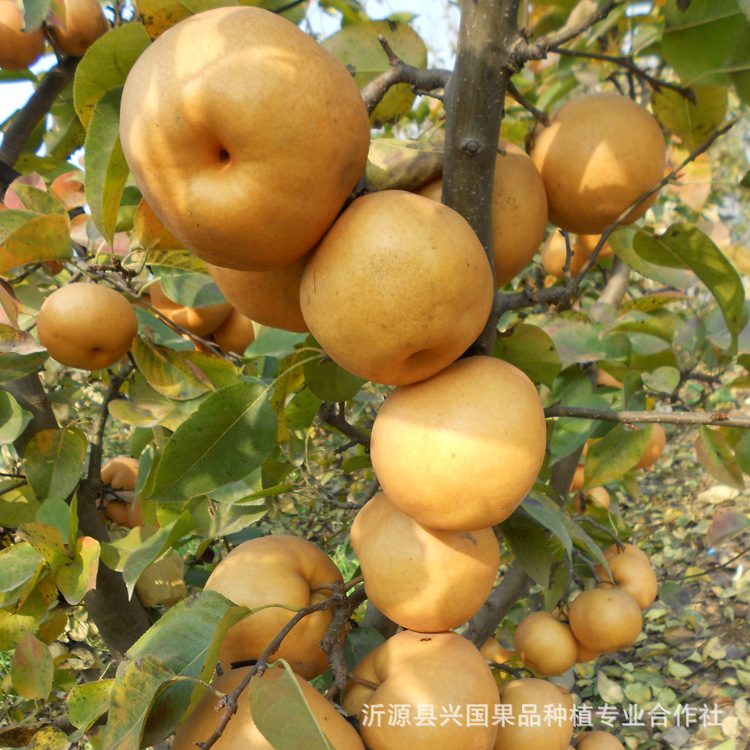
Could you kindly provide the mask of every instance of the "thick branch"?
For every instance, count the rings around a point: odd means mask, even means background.
[[[744,416],[732,416],[726,413],[688,412],[630,411],[618,411],[556,404],[545,408],[545,414],[546,418],[563,417],[568,417],[597,420],[627,424],[652,423],[683,425],[709,425],[746,428],[750,426],[750,417]]]
[[[464,635],[480,648],[487,638],[493,635],[499,624],[508,613],[517,600],[528,592],[531,583],[530,579],[517,559],[512,562],[499,585],[494,589],[481,609],[469,622],[465,628]]]
[[[492,235],[492,193],[498,141],[506,93],[513,68],[511,61],[514,48],[522,40],[517,25],[519,0],[478,0],[463,4],[455,70],[447,84],[444,99],[446,114],[446,138],[442,201],[459,212],[467,219],[482,243],[494,273],[494,251]],[[490,353],[493,347],[499,312],[494,308],[475,346],[476,353]]]
[[[25,105],[17,112],[5,131],[3,140],[0,146],[0,161],[9,166],[13,166],[19,157],[30,135],[34,129],[48,113],[53,103],[73,77],[80,58],[66,57],[46,74],[41,83]],[[0,195],[4,194],[7,184],[0,184]]]

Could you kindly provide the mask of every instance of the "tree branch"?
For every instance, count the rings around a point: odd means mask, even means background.
[[[55,100],[71,80],[74,74],[80,58],[66,57],[47,73],[42,81],[25,105],[15,115],[5,131],[2,143],[0,145],[0,162],[12,167],[20,156],[31,133],[47,114]],[[0,184],[0,198],[3,195],[9,183],[4,180]]]
[[[732,427],[750,427],[750,417],[740,416],[731,416],[726,413],[635,411],[620,411],[556,404],[544,408],[546,418],[567,417],[605,421],[626,424],[653,423],[684,425],[710,425]]]
[[[465,217],[481,241],[494,274],[494,252],[492,230],[492,196],[498,141],[506,94],[513,69],[512,56],[517,45],[522,39],[517,23],[520,0],[477,0],[463,4],[455,70],[447,83],[444,99],[446,114],[446,137],[442,197],[442,201]],[[495,304],[484,329],[471,351],[486,354],[492,351],[500,312]]]

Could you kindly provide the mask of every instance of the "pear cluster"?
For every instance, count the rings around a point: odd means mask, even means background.
[[[98,0],[62,0],[55,16],[50,15],[45,21],[55,47],[60,53],[77,57],[82,56],[95,41],[109,30],[109,23]],[[0,0],[0,68],[11,69],[26,69],[35,63],[45,52],[45,37],[43,25],[39,25],[35,28],[27,28],[24,15],[13,0]]]

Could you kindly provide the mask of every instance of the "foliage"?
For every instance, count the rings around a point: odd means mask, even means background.
[[[147,304],[148,284],[158,278],[175,302],[199,308],[223,299],[202,261],[184,249],[149,210],[129,175],[118,136],[120,96],[127,72],[154,37],[186,15],[220,4],[213,0],[144,2],[107,9],[113,28],[93,44],[55,95],[13,153],[20,113],[5,123],[0,167],[16,168],[0,211],[0,447],[0,669],[3,679],[1,746],[86,742],[97,748],[141,748],[164,741],[195,702],[214,671],[221,634],[248,611],[203,588],[210,571],[232,546],[263,533],[286,532],[313,539],[331,554],[351,585],[351,621],[343,651],[350,666],[382,638],[361,624],[364,609],[355,598],[358,564],[347,539],[354,513],[378,490],[369,458],[369,429],[388,388],[356,377],[328,358],[312,336],[260,326],[244,353],[222,355],[212,338],[188,333]],[[750,378],[750,318],[743,274],[749,270],[747,107],[750,97],[750,19],[742,0],[633,2],[509,2],[530,31],[499,128],[502,136],[523,145],[541,117],[573,94],[617,89],[651,108],[667,134],[669,174],[651,211],[634,225],[611,226],[604,235],[615,255],[593,254],[579,277],[547,278],[537,258],[500,293],[488,352],[517,366],[537,384],[548,415],[548,454],[535,489],[502,526],[503,573],[519,565],[530,579],[523,596],[507,603],[505,619],[473,624],[507,638],[530,607],[552,608],[588,582],[613,536],[641,540],[660,574],[660,600],[646,615],[645,636],[634,646],[564,675],[584,703],[640,706],[719,703],[725,723],[702,733],[621,731],[631,750],[668,745],[738,750],[750,723],[747,701],[747,575],[726,550],[745,552],[749,509],[741,494],[716,502],[694,492],[710,478],[741,492],[750,473],[750,422],[739,413]],[[373,116],[372,146],[365,177],[370,189],[415,188],[437,174],[450,153],[451,92],[446,77],[424,71],[423,41],[413,35],[408,14],[388,21],[395,52],[413,64]],[[58,287],[83,278],[115,288],[135,304],[140,326],[130,354],[117,368],[91,372],[69,368],[49,358],[34,336],[34,321],[45,298]],[[101,482],[101,460],[123,453],[140,459],[136,487],[146,525],[129,530],[100,519],[102,501],[118,493]],[[139,607],[138,580],[174,551],[184,559],[190,596],[174,606]],[[619,500],[612,509],[576,514],[568,487],[585,445],[585,487],[607,484]],[[116,572],[132,608],[113,629],[95,616],[91,594],[108,595],[102,569]],[[358,0],[320,3],[343,27],[331,40],[354,40],[375,28]],[[649,421],[670,422],[668,459],[648,475],[635,468],[650,439]],[[390,65],[367,58],[351,62],[349,44],[326,42],[368,82]],[[27,2],[27,17],[42,18],[50,4]],[[285,11],[298,24],[312,11],[303,4]],[[41,78],[25,112],[37,106],[46,86]],[[600,369],[620,380],[619,387],[597,383]],[[253,699],[273,704],[280,698],[269,688]],[[626,277],[627,294],[613,296],[614,281]],[[2,71],[0,82],[34,75]],[[277,747],[298,747],[291,733]],[[328,686],[338,678],[334,671],[319,679]]]

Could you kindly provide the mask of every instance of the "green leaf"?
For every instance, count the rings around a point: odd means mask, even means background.
[[[276,416],[264,386],[254,383],[240,383],[220,390],[208,396],[193,414],[180,425],[166,444],[155,476],[152,497],[157,500],[180,500],[205,494],[228,483],[241,479],[260,466],[275,445],[277,429]]]
[[[245,357],[250,359],[262,356],[270,356],[280,358],[294,353],[296,346],[306,339],[306,333],[296,333],[274,328],[267,328],[261,332],[245,351]]]
[[[609,236],[609,243],[616,255],[632,269],[643,276],[668,286],[684,289],[694,285],[695,281],[694,275],[685,271],[663,267],[654,263],[649,262],[640,256],[634,249],[634,240],[639,231],[632,227],[620,227]]]
[[[16,184],[10,189],[15,196],[22,204],[24,209],[40,214],[51,214],[55,213],[65,215],[67,212],[63,203],[56,197],[45,190],[30,185],[20,184]]]
[[[74,559],[59,569],[57,573],[56,583],[61,593],[69,604],[73,605],[81,602],[88,591],[95,589],[100,553],[100,543],[90,536],[81,536],[76,541],[74,551]]]
[[[152,264],[151,268],[154,274],[160,278],[163,290],[167,297],[174,302],[191,307],[199,307],[223,303],[227,300],[210,275],[204,273],[200,273],[182,269]]]
[[[38,370],[43,366],[47,358],[46,349],[34,339],[32,335],[26,332],[0,322],[0,381],[18,379]],[[0,221],[4,213],[9,211],[0,211]]]
[[[350,70],[360,89],[390,67],[389,59],[378,39],[379,34],[384,37],[401,60],[417,67],[425,67],[427,63],[427,48],[418,33],[406,23],[388,20],[368,21],[347,25],[323,41],[323,46]],[[408,113],[414,100],[415,95],[410,85],[402,83],[390,87],[371,115],[371,121],[376,124],[391,122]]]
[[[601,423],[597,419],[563,418],[555,419],[551,437],[549,441],[550,462],[555,463],[584,445],[586,441],[594,432]],[[563,405],[589,408],[606,409],[612,408],[613,404],[607,397],[597,394],[592,394],[564,400]]]
[[[551,386],[555,378],[562,369],[561,361],[557,353],[553,339],[543,330],[537,326],[526,324],[520,324],[515,326],[508,332],[498,336],[495,343],[494,356],[509,362],[525,373],[532,381]]]
[[[85,732],[94,724],[99,717],[104,715],[109,708],[111,690],[115,681],[114,677],[86,683],[77,684],[70,691],[66,699],[67,716],[72,725]]]
[[[56,214],[42,214],[20,209],[7,209],[0,212],[0,273],[6,272],[18,266],[44,260],[66,260],[72,256],[72,246],[70,236],[70,224],[66,215]]]
[[[696,454],[700,463],[713,478],[722,483],[737,489],[744,489],[744,480],[740,466],[728,445],[722,428],[712,428],[701,424],[695,443]]]
[[[150,40],[142,24],[137,22],[131,22],[113,28],[93,43],[77,66],[74,84],[74,102],[76,111],[83,124],[88,128],[94,109],[100,98],[110,90],[123,85],[130,69],[140,55],[150,45]]]
[[[122,572],[130,596],[138,578],[145,569],[171,548],[188,533],[194,529],[195,523],[189,511],[184,511],[173,522],[161,527],[141,526],[131,529],[125,537],[103,544],[101,552],[102,561],[109,567]]]
[[[634,247],[639,256],[651,262],[673,267],[689,267],[704,283],[715,298],[722,311],[727,328],[734,337],[745,327],[742,315],[744,300],[744,291],[741,279],[735,268],[708,236],[698,228],[689,224],[680,223],[672,225],[663,235],[651,236],[642,232],[635,236]]]
[[[681,139],[686,148],[692,150],[704,141],[725,119],[727,108],[727,88],[720,86],[708,86],[703,85],[692,87],[696,97],[695,104],[673,89],[664,88],[652,94],[651,103],[654,114],[662,125]]]
[[[65,547],[64,539],[59,529],[50,524],[34,520],[21,525],[17,530],[18,536],[31,545],[47,562],[53,574],[62,566],[66,564],[69,560]]]
[[[10,675],[14,689],[19,695],[30,700],[46,700],[51,692],[53,680],[54,668],[53,658],[48,647],[36,638],[33,634],[28,633],[20,642],[13,655],[10,666]]]
[[[129,170],[122,148],[119,135],[119,118],[122,87],[111,90],[102,95],[93,110],[86,135],[84,157],[86,198],[90,208],[93,223],[110,244],[114,245],[114,235],[118,218],[118,212]]]
[[[0,605],[4,607],[10,606],[25,598],[33,587],[46,566],[43,557],[29,544],[25,542],[20,542],[0,550]]]
[[[595,442],[587,451],[584,475],[584,489],[608,483],[622,476],[636,465],[647,447],[650,439],[653,426],[649,424],[639,429],[630,429],[621,424],[617,424],[602,439]]]
[[[0,391],[0,444],[9,444],[16,440],[22,433],[31,421],[32,417],[31,413],[23,409],[18,403],[14,397],[5,391]],[[0,354],[0,361],[2,361],[2,354]]]
[[[118,674],[112,686],[107,724],[103,732],[101,746],[111,750],[139,750],[143,728],[156,696],[174,678],[174,671],[152,655],[146,654],[128,663]]]
[[[42,500],[51,499],[64,500],[73,492],[79,481],[88,444],[83,432],[76,427],[67,427],[63,429],[53,429],[43,430],[35,434],[29,442],[23,457],[23,469],[27,479],[36,496]]]
[[[31,590],[20,606],[15,608],[11,611],[4,609],[0,609],[0,650],[9,650],[15,648],[27,634],[34,633],[47,615],[50,602],[48,597],[37,586]]]
[[[289,666],[281,660],[285,667],[282,677],[271,681],[253,675],[248,688],[251,713],[258,729],[276,750],[297,750],[302,747],[308,750],[334,750],[318,724]]]
[[[548,538],[542,526],[518,509],[508,518],[499,525],[505,541],[527,574],[541,587],[548,588],[553,561]]]
[[[35,498],[32,489],[27,485],[2,492],[2,484],[0,487],[0,525],[14,528],[25,522],[35,519],[39,503]]]
[[[555,503],[542,495],[536,494],[528,497],[523,501],[521,508],[540,524],[551,531],[561,542],[569,555],[572,550],[572,540],[566,527],[567,516]]]
[[[679,370],[673,367],[658,367],[651,373],[646,372],[642,373],[643,382],[645,386],[657,392],[666,393],[672,393],[676,391],[680,383],[681,376]]]
[[[303,371],[306,383],[315,396],[325,402],[334,403],[348,400],[356,396],[366,380],[353,374],[332,360],[321,350],[319,358],[308,357],[304,360]],[[305,341],[305,347],[319,349],[320,345],[311,335]]]
[[[178,603],[168,610],[127,652],[128,659],[136,659],[151,654],[177,675],[192,677],[208,683],[213,672],[218,656],[219,645],[227,630],[250,611],[246,608],[237,606],[217,592],[208,590],[200,592]],[[202,690],[195,682],[183,681],[169,686],[156,700],[153,711],[148,720],[144,742],[155,744],[171,733],[176,725],[200,697]]]
[[[190,400],[206,394],[214,389],[207,377],[190,362],[182,353],[165,346],[158,345],[139,335],[134,339],[132,352],[139,370],[152,388],[161,394],[175,400]]]
[[[682,10],[679,0],[667,0],[665,7],[665,25],[662,40],[662,53],[665,59],[690,86],[696,84],[735,85],[741,98],[747,101],[747,77],[750,72],[750,24],[740,8],[737,0],[714,0],[710,3],[693,1]]]

